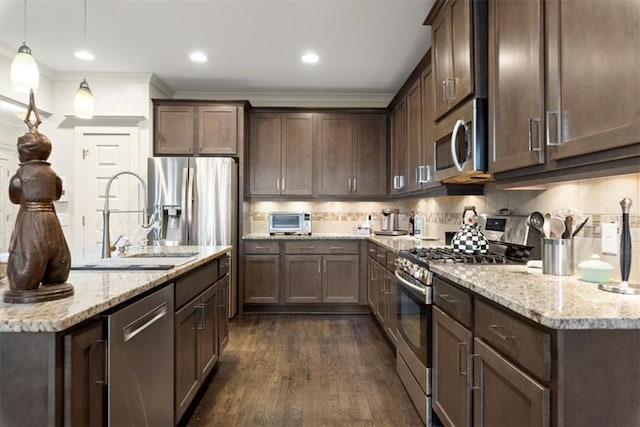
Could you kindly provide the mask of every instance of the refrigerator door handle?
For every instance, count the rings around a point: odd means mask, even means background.
[[[184,167],[182,171],[182,198],[181,203],[182,211],[180,217],[180,226],[182,231],[181,236],[182,241],[181,244],[187,244],[187,234],[188,236],[187,227],[188,222],[186,218],[188,214],[188,210],[187,203],[188,197],[187,190],[186,192],[189,173],[189,167]]]
[[[190,167],[187,168],[188,172],[186,195],[187,199],[185,207],[187,211],[187,227],[185,227],[186,232],[188,237],[185,241],[187,245],[191,244],[192,237],[191,236],[193,224],[194,195],[194,178],[195,168]]]

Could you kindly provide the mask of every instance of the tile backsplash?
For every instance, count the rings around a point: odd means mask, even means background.
[[[252,233],[268,233],[268,214],[272,211],[312,211],[313,233],[352,233],[357,225],[366,222],[368,215],[372,214],[372,225],[374,230],[380,229],[380,211],[384,208],[398,208],[401,214],[408,214],[419,209],[424,213],[428,235],[444,238],[445,231],[457,231],[461,223],[461,217],[464,206],[474,205],[479,213],[495,213],[502,209],[508,209],[514,214],[527,215],[533,211],[550,212],[561,212],[570,209],[590,219],[575,241],[576,252],[576,264],[594,254],[600,254],[601,223],[616,222],[620,233],[621,221],[621,208],[618,202],[628,196],[633,202],[630,214],[632,245],[640,245],[640,173],[613,177],[553,184],[537,189],[501,190],[490,184],[486,186],[484,196],[451,196],[394,200],[386,202],[279,201],[245,202],[245,231]],[[631,281],[640,282],[640,261],[636,258],[632,263]],[[603,255],[602,259],[612,264],[619,278],[618,256]]]

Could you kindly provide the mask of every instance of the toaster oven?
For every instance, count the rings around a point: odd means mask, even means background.
[[[269,215],[269,231],[270,235],[279,234],[290,234],[311,235],[311,212],[271,212]]]

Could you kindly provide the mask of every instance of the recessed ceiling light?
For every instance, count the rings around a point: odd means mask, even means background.
[[[306,52],[301,58],[302,61],[309,64],[313,64],[318,62],[319,61],[319,57],[316,53],[312,52]]]
[[[90,52],[86,50],[81,50],[74,53],[75,57],[82,60],[90,61],[96,58],[95,57],[91,52]]]
[[[207,57],[204,53],[200,52],[194,52],[189,55],[190,59],[194,62],[202,63],[207,62]]]

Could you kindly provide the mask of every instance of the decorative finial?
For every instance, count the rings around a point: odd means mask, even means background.
[[[38,126],[42,123],[40,115],[35,102],[35,98],[34,93],[32,88],[30,91],[29,103],[26,115],[24,121],[27,125],[30,132],[38,132]],[[32,112],[35,114],[36,121],[32,123],[30,117]]]

